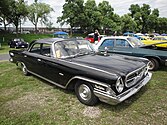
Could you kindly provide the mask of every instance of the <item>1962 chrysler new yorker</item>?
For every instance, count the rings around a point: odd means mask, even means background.
[[[151,78],[152,74],[148,72],[148,65],[149,61],[147,59],[124,56],[113,55],[109,56],[106,54],[97,55],[89,42],[85,40],[69,39],[49,38],[45,39],[37,40],[32,42],[27,50],[21,51],[17,50],[13,50],[9,51],[10,57],[10,61],[17,64],[17,66],[21,67],[24,75],[32,74],[37,76],[64,89],[70,89],[75,90],[76,95],[80,102],[87,105],[94,105],[100,100],[107,103],[112,104],[117,104],[125,100],[140,90],[143,86],[147,84]]]

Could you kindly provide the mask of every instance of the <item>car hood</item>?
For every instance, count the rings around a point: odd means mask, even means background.
[[[118,75],[118,74],[122,76],[128,74],[128,73],[140,68],[144,66],[148,61],[147,59],[132,57],[120,55],[112,54],[114,55],[109,56],[93,55],[79,56],[81,57],[74,58],[71,60],[74,64],[75,63],[85,66],[83,65],[88,66],[102,71],[106,71],[110,73]]]

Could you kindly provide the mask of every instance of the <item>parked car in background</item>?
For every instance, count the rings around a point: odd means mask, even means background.
[[[141,39],[142,42],[146,45],[158,43],[164,42],[164,43],[165,44],[158,44],[155,46],[159,47],[162,47],[167,48],[167,43],[166,44],[165,42],[167,42],[167,38],[167,37],[163,36],[155,36],[154,38],[150,39]]]
[[[152,39],[154,40],[165,41],[167,41],[167,36],[156,36]]]
[[[89,105],[94,105],[100,100],[107,103],[112,104],[117,104],[127,99],[140,90],[143,86],[147,84],[151,78],[151,74],[148,70],[149,60],[141,58],[138,59],[134,57],[114,55],[110,56],[106,54],[96,54],[91,44],[87,40],[71,39],[51,38],[47,38],[49,39],[44,39],[33,41],[30,45],[28,49],[23,51],[13,50],[9,51],[10,57],[10,61],[17,64],[17,66],[21,67],[24,75],[32,74],[37,76],[43,79],[64,89],[70,89],[74,90],[79,101],[84,104]]]
[[[96,42],[94,40],[94,33],[89,33],[91,34],[87,34],[89,35],[84,39],[87,40],[91,43],[92,43]],[[99,42],[101,38],[105,37],[107,35],[99,35],[98,39],[98,43]]]
[[[8,44],[10,48],[27,48],[29,44],[29,43],[24,41],[24,39],[20,38],[15,38],[11,40],[10,40]]]
[[[100,42],[97,44],[96,49],[99,51],[104,52],[106,47],[108,53],[114,53],[131,56],[142,57],[146,58],[150,60],[149,69],[150,70],[156,70],[158,69],[160,65],[166,65],[167,67],[167,49],[163,48],[163,50],[161,47],[157,47],[158,44],[164,44],[162,43],[158,43],[150,45],[144,45],[141,41],[134,37],[122,36],[113,36],[109,37],[106,37],[102,38]]]
[[[14,31],[11,33],[16,34],[18,34],[16,33],[21,34],[21,33],[19,30],[18,32]]]
[[[62,31],[58,31],[54,33],[53,32],[54,37],[61,38],[69,38],[69,34],[66,32]]]
[[[30,34],[30,31],[23,31],[20,33],[25,34]]]
[[[132,32],[127,32],[123,33],[123,36],[129,36],[133,37],[134,35],[134,33]]]
[[[87,40],[91,43],[92,43],[96,42],[94,40],[94,33],[90,33],[90,35],[89,33],[85,39],[86,40]]]

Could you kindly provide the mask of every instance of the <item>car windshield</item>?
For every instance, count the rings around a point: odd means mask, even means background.
[[[128,37],[130,38],[126,38],[130,41],[131,45],[133,45],[135,47],[143,46],[144,44],[138,39],[134,37]]]
[[[16,38],[12,41],[23,41],[25,40],[18,38]]]
[[[55,57],[58,58],[66,58],[80,56],[89,54],[94,53],[94,50],[91,44],[86,40],[66,40],[68,41],[64,41],[56,42],[55,45]]]

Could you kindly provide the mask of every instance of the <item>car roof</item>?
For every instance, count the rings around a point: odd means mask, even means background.
[[[106,36],[101,39],[112,39],[110,38],[116,39],[120,39],[133,38],[130,36]]]
[[[133,38],[135,37],[127,36],[104,36],[106,37],[102,37],[100,41],[101,42],[97,42],[99,43],[95,46],[95,50],[97,50],[97,48],[101,45],[104,40],[109,39],[122,39]]]
[[[34,42],[37,43],[41,43],[52,44],[54,42],[64,40],[63,38],[46,38],[44,39],[39,39]]]

